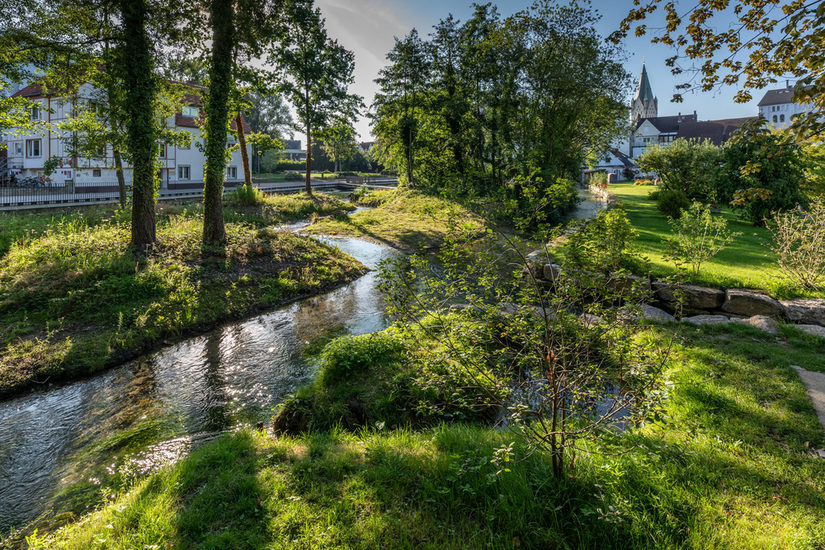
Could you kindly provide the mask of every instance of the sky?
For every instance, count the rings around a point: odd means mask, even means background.
[[[325,17],[329,35],[355,53],[355,82],[350,90],[362,96],[366,104],[370,104],[377,90],[374,80],[381,68],[386,65],[385,55],[393,46],[395,37],[402,37],[415,27],[424,36],[428,35],[434,24],[451,13],[461,20],[466,20],[471,14],[471,0],[315,0]],[[754,116],[758,114],[757,104],[762,95],[755,92],[753,101],[745,104],[734,103],[732,98],[736,90],[730,87],[711,92],[685,93],[683,103],[670,102],[676,86],[685,76],[674,77],[665,65],[665,59],[674,54],[668,46],[650,43],[648,37],[629,36],[623,45],[625,50],[624,66],[632,76],[634,89],[644,60],[654,93],[658,98],[660,116],[697,112],[699,120]],[[632,0],[593,0],[592,5],[603,16],[596,29],[605,37],[613,31],[632,6]],[[506,17],[529,6],[529,0],[503,0],[496,2],[502,15]],[[355,124],[363,142],[371,140],[369,120],[363,117]],[[732,22],[721,18],[718,25],[728,25]]]

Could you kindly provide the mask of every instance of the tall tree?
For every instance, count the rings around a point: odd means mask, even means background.
[[[211,0],[210,15],[210,23],[212,30],[212,52],[209,70],[209,90],[205,107],[206,113],[206,141],[205,148],[206,158],[204,192],[204,215],[203,240],[205,244],[222,244],[226,238],[222,208],[223,187],[226,168],[226,149],[229,108],[228,104],[232,83],[232,69],[235,27],[233,4],[233,0]]]
[[[140,253],[148,252],[156,241],[155,197],[155,169],[154,162],[158,151],[156,125],[154,118],[154,103],[156,91],[152,51],[147,31],[148,9],[145,0],[118,0],[123,22],[123,46],[120,50],[118,69],[122,71],[126,101],[125,111],[128,118],[127,139],[133,166],[133,193],[131,227],[131,245]]]
[[[335,172],[341,172],[341,162],[352,158],[356,155],[357,149],[357,145],[355,137],[355,130],[350,121],[338,121],[319,134],[322,140],[322,149],[333,163]]]
[[[286,77],[279,89],[295,108],[298,120],[297,129],[306,135],[306,150],[305,189],[308,194],[312,194],[311,179],[311,169],[313,138],[334,119],[350,120],[356,116],[361,104],[361,98],[348,92],[348,87],[353,81],[354,55],[328,36],[319,10],[312,7],[311,0],[295,1],[288,11],[288,21],[289,31],[283,43],[270,51],[269,61],[283,71]]]

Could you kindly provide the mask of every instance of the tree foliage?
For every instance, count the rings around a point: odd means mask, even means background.
[[[795,78],[794,100],[801,104],[810,104],[811,110],[793,120],[793,127],[798,135],[821,134],[825,131],[825,51],[825,3],[821,0],[738,0],[732,1],[696,0],[690,8],[681,13],[677,2],[658,0],[634,0],[634,6],[610,38],[618,43],[632,30],[637,37],[648,34],[648,21],[660,9],[665,21],[650,27],[651,43],[669,46],[675,53],[666,61],[674,75],[686,74],[685,82],[678,85],[673,101],[682,101],[682,91],[694,89],[709,91],[721,85],[736,87],[735,102],[746,103],[753,98],[752,92],[787,78]],[[700,62],[698,70],[688,70],[682,65],[685,60]],[[697,71],[701,76],[697,83],[692,79]],[[728,22],[731,12],[734,17],[733,25]]]
[[[715,200],[715,179],[721,160],[721,151],[708,140],[698,142],[679,138],[666,147],[657,145],[649,148],[639,157],[638,162],[643,172],[655,172],[660,178],[664,189],[683,193],[687,198],[707,202]]]
[[[500,195],[507,200],[524,200],[523,187],[510,184],[537,171],[549,185],[559,177],[576,177],[588,150],[606,150],[612,141],[622,135],[627,112],[623,102],[628,78],[617,58],[618,51],[601,40],[593,26],[598,19],[594,12],[574,4],[559,5],[541,0],[529,8],[504,19],[491,4],[475,5],[472,16],[463,23],[450,16],[437,24],[426,41],[415,30],[397,42],[387,57],[389,64],[376,80],[380,87],[372,107],[373,129],[376,139],[376,153],[385,165],[400,172],[409,185],[437,189],[450,188],[461,193],[487,196]]]

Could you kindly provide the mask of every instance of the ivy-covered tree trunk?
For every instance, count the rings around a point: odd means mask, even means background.
[[[235,118],[236,129],[241,155],[244,174],[245,185],[250,186],[252,185],[250,161],[247,151],[246,142],[242,122],[242,116],[240,112],[238,112]]]
[[[147,10],[145,0],[122,0],[120,5],[124,31],[121,62],[126,90],[127,141],[133,164],[133,191],[131,244],[140,255],[150,251],[156,239],[155,206],[155,180],[154,161],[157,150],[154,111],[155,87],[151,46],[146,32]]]
[[[311,169],[312,147],[312,128],[307,124],[307,135],[306,133],[307,141],[306,155],[305,178],[305,190],[308,195],[312,195],[311,178]]]
[[[212,0],[210,17],[213,34],[212,53],[210,72],[210,84],[206,109],[206,169],[204,191],[204,214],[203,243],[208,244],[221,244],[225,242],[225,231],[222,207],[222,201],[226,163],[227,124],[229,117],[228,101],[232,75],[232,54],[234,42],[233,5],[232,0]]]
[[[120,152],[117,148],[113,148],[113,159],[114,157],[116,175],[118,183],[119,195],[120,207],[125,209],[127,201],[127,193],[123,169],[122,160]]]

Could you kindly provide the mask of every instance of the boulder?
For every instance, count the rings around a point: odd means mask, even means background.
[[[559,276],[561,272],[561,269],[559,265],[552,263],[545,263],[542,270],[544,280],[555,281]]]
[[[778,328],[775,321],[771,317],[763,315],[758,315],[743,319],[734,319],[735,322],[745,324],[761,330],[773,335],[778,335]]]
[[[584,313],[579,316],[579,318],[583,323],[586,327],[591,328],[598,325],[602,322],[602,318],[600,316],[588,313]]]
[[[646,292],[650,291],[650,283],[648,278],[634,275],[612,274],[606,281],[607,286],[620,295],[627,295],[631,293]]]
[[[726,298],[721,310],[726,312],[749,317],[757,315],[763,315],[775,318],[785,318],[785,307],[778,301],[766,295],[746,290],[733,289],[729,289],[726,294]]]
[[[684,318],[683,321],[698,325],[711,324],[728,323],[732,321],[729,317],[722,315],[697,315],[690,317]]]
[[[725,292],[721,290],[712,288],[693,285],[674,285],[669,283],[659,282],[654,282],[653,287],[657,297],[662,300],[668,302],[677,302],[677,294],[681,293],[684,302],[683,305],[686,309],[699,310],[712,310],[720,308],[725,300]]]
[[[825,339],[825,327],[820,326],[816,325],[795,325],[795,328],[812,335],[819,336]]]
[[[784,300],[780,303],[785,307],[787,314],[788,320],[798,323],[825,326],[825,299],[799,299],[797,300]]]
[[[673,316],[661,309],[645,304],[638,307],[638,313],[634,311],[635,312],[624,311],[620,314],[620,318],[624,320],[637,320],[641,318],[647,320],[662,322],[675,322],[676,320]]]

